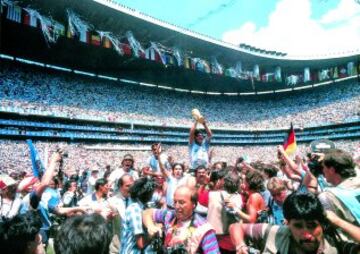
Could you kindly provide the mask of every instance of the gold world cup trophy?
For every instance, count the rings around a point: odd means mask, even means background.
[[[195,108],[195,109],[192,110],[192,115],[194,119],[198,122],[202,124],[204,124],[205,120],[205,119],[201,114],[199,110]]]

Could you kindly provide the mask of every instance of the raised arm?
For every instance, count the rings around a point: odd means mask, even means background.
[[[52,179],[55,175],[58,170],[59,170],[59,162],[60,162],[62,158],[60,154],[61,153],[55,152],[51,157],[50,161],[49,166],[45,172],[42,178],[40,183],[37,187],[35,191],[36,195],[40,198],[45,190],[49,185]]]
[[[207,140],[210,140],[212,136],[212,132],[210,128],[208,127],[207,122],[208,121],[204,120],[203,125],[207,134]]]
[[[189,144],[192,144],[194,141],[194,135],[197,125],[197,121],[195,121],[190,129],[189,138]]]
[[[299,169],[298,165],[288,156],[283,147],[284,146],[279,145],[277,148],[279,155],[280,153],[282,158],[289,167],[295,174],[300,175],[301,175],[301,171]]]
[[[157,148],[156,148],[159,155],[159,159],[158,159],[160,170],[164,178],[167,179],[170,177],[171,173],[166,169],[164,164],[162,163],[161,159],[161,155],[162,151],[161,144],[158,144]]]

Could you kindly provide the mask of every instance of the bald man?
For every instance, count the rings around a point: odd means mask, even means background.
[[[174,206],[175,210],[171,210],[149,209],[144,211],[143,220],[144,225],[147,227],[150,236],[154,236],[160,229],[160,227],[154,223],[160,223],[164,225],[165,233],[165,239],[164,246],[168,249],[182,249],[187,251],[187,253],[196,253],[200,251],[205,254],[216,254],[220,253],[217,241],[213,227],[208,223],[206,219],[200,216],[194,212],[197,202],[197,192],[186,186],[180,186],[175,190],[174,197]]]

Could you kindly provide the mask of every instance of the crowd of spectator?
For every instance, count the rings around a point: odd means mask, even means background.
[[[194,254],[200,251],[205,254],[292,253],[306,254],[311,253],[358,254],[360,250],[360,222],[359,183],[360,148],[357,142],[337,143],[337,149],[299,146],[293,159],[284,146],[237,148],[211,147],[212,131],[204,118],[198,118],[190,128],[189,147],[166,147],[158,143],[151,144],[150,151],[133,152],[128,150],[138,147],[123,146],[123,151],[94,151],[82,145],[36,142],[35,146],[41,158],[33,154],[33,164],[14,165],[30,159],[25,145],[11,141],[1,141],[0,206],[1,210],[0,229],[0,253],[38,254],[51,253],[123,253],[187,253]],[[196,127],[200,123],[204,126],[206,136]],[[355,151],[352,155],[339,147]],[[40,165],[39,160],[45,163],[44,169]],[[226,154],[234,157],[219,158]],[[138,160],[143,163],[139,168]]]
[[[6,65],[0,72],[1,97],[0,106],[20,109],[24,112],[35,110],[58,116],[96,118],[100,117],[108,121],[139,121],[190,126],[188,146],[155,144],[149,145],[129,144],[34,141],[34,148],[30,152],[31,142],[0,139],[0,206],[1,210],[0,231],[0,253],[14,253],[64,253],[192,253],[218,254],[272,253],[288,254],[293,253],[344,253],[351,254],[360,252],[360,222],[359,183],[360,148],[358,141],[335,141],[336,149],[311,147],[299,143],[293,157],[289,155],[289,146],[212,146],[213,126],[252,129],[258,128],[267,129],[288,126],[292,120],[302,127],[312,123],[342,122],[359,115],[360,89],[358,84],[337,84],[317,92],[313,91],[301,96],[290,96],[278,100],[260,99],[248,100],[241,97],[212,97],[155,90],[79,77],[71,74],[50,73],[32,68],[22,68]],[[189,115],[193,108],[199,108],[202,114],[193,110],[194,122]]]
[[[148,147],[141,145],[117,145],[109,143],[101,143],[102,149],[96,150],[91,148],[99,148],[98,144],[90,144],[57,142],[51,142],[37,141],[35,144],[42,159],[48,158],[45,156],[55,150],[58,146],[63,147],[67,152],[69,156],[66,161],[65,169],[73,172],[77,170],[79,171],[96,169],[100,170],[105,169],[106,165],[111,165],[112,169],[119,166],[124,155],[129,152],[134,156],[135,166],[139,170],[147,164],[147,158],[151,153],[149,144]],[[251,162],[261,160],[267,162],[273,161],[276,154],[276,146],[271,145],[267,146],[211,146],[212,162],[223,161],[230,162],[234,162],[238,157],[243,156]],[[31,168],[31,162],[29,148],[25,141],[0,140],[0,170],[7,173],[18,172]],[[179,145],[163,145],[168,155],[182,162],[188,167],[188,147]],[[335,141],[336,147],[346,150],[355,155],[360,152],[359,141]],[[304,144],[298,144],[298,150],[305,153],[308,146]],[[144,149],[137,152],[136,149]]]
[[[359,118],[360,100],[360,88],[356,81],[350,84],[337,83],[318,90],[307,91],[301,94],[284,93],[273,98],[252,98],[233,96],[218,96],[202,95],[170,91],[119,83],[92,78],[84,78],[73,74],[55,73],[30,67],[17,67],[5,64],[0,71],[1,98],[0,107],[13,109],[28,113],[33,110],[51,115],[75,118],[101,119],[107,121],[156,123],[166,125],[188,125],[192,122],[190,113],[193,108],[197,108],[206,116],[213,127],[239,128],[246,129],[262,129],[287,128],[292,120],[296,126],[320,125],[327,123],[338,123],[350,119]]]

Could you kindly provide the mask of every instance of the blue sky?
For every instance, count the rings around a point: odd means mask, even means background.
[[[178,1],[172,0],[117,0],[122,4],[163,20],[234,44],[245,43],[255,46],[272,50],[278,50],[287,52],[291,55],[313,55],[333,53],[341,53],[345,51],[360,50],[360,5],[354,0],[234,0],[182,0]]]

